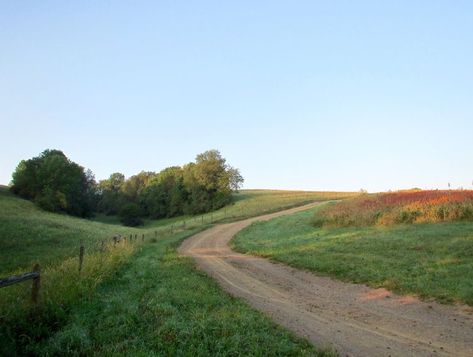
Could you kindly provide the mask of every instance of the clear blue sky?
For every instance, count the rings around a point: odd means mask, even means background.
[[[46,148],[60,148],[73,160],[91,169],[99,180],[116,171],[129,175],[145,170],[159,170],[167,166],[189,162],[200,152],[213,148],[220,150],[232,165],[240,168],[248,188],[274,188],[332,190],[381,190],[418,187],[472,187],[473,173],[473,1],[243,1],[74,1],[3,1],[0,5],[0,183],[8,183],[18,161],[37,155]]]

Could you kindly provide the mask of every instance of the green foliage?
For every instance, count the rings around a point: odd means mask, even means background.
[[[133,203],[139,205],[141,217],[158,218],[172,217],[184,214],[195,214],[208,212],[222,207],[231,202],[233,193],[240,189],[243,179],[238,170],[227,165],[225,160],[217,150],[211,150],[198,155],[195,162],[180,167],[176,166],[167,168],[158,173],[148,172],[142,172],[126,180],[122,174],[118,173],[112,174],[109,179],[101,181],[98,186],[99,190],[98,212],[108,215],[117,214],[126,203]]]
[[[300,268],[306,269],[356,283],[365,283],[375,287],[383,287],[404,294],[415,294],[425,298],[434,298],[442,302],[460,301],[473,306],[473,223],[466,222],[367,227],[325,228],[314,228],[311,223],[313,216],[317,217],[322,209],[303,212],[265,222],[256,223],[239,233],[233,243],[237,250],[266,257]]]
[[[124,185],[125,181],[125,176],[120,173],[112,173],[108,179],[100,181],[98,185],[98,193],[99,197],[97,207],[98,211],[107,215],[111,215],[118,214],[122,205],[126,202],[121,190]]]
[[[84,168],[69,160],[61,151],[55,150],[46,150],[40,154],[40,156],[27,160],[21,161],[13,174],[12,187],[12,191],[22,197],[35,201],[41,208],[54,212],[65,212],[69,214],[84,217],[92,215],[95,196],[95,182],[92,173],[84,170]]]
[[[138,226],[143,224],[143,222],[141,218],[140,217],[140,209],[138,205],[134,203],[126,203],[121,209],[119,213],[120,220],[125,226],[129,226],[133,227]]]
[[[94,211],[107,215],[116,215],[120,213],[127,225],[138,225],[140,220],[135,216],[136,212],[142,217],[159,218],[172,217],[184,214],[199,214],[218,209],[231,202],[233,192],[237,192],[244,180],[237,169],[227,165],[225,160],[217,150],[210,150],[198,155],[195,162],[181,167],[169,167],[158,173],[143,171],[127,179],[120,173],[113,173],[108,179],[100,181],[97,185],[91,172],[72,162],[59,150],[46,150],[39,156],[32,159],[20,162],[13,176],[12,191],[22,197],[36,202],[39,207],[52,212],[64,212],[82,217],[91,216]],[[129,204],[138,205],[139,209],[131,210]]]

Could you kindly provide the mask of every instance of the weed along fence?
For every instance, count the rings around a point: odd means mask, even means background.
[[[40,297],[41,279],[43,278],[40,265],[38,263],[33,266],[32,271],[4,278],[0,278],[0,288],[3,288],[31,280],[32,284],[30,297],[30,301],[33,305],[37,305],[40,301]],[[145,242],[145,234],[141,234],[140,238],[137,234],[130,234],[129,237],[125,236],[117,235],[107,242],[106,240],[101,240],[98,249],[90,249],[91,253],[104,255],[110,249],[110,251],[119,247],[135,245],[136,242]],[[81,241],[79,246],[77,258],[71,257],[69,259],[77,259],[76,268],[80,276],[87,263],[87,251],[82,241]],[[159,233],[155,230],[155,238]],[[69,272],[68,275],[72,275]]]
[[[115,235],[109,240],[98,240],[95,246],[87,249],[81,240],[77,253],[73,253],[68,257],[74,259],[77,257],[77,268],[73,267],[76,273],[78,271],[80,277],[87,264],[87,253],[92,253],[105,254],[110,249],[126,246],[134,245],[139,242],[145,242],[145,233],[139,234],[136,233],[127,235]],[[41,279],[47,278],[47,276],[42,276],[41,269],[39,264],[35,264],[32,270],[18,275],[14,275],[4,278],[0,278],[0,288],[2,288],[32,280],[31,295],[30,302],[34,305],[38,304],[40,300]],[[160,235],[172,234],[176,233],[180,230],[188,228],[189,224],[184,220],[179,224],[174,224],[159,230],[154,230],[154,238],[150,241],[156,241]],[[60,279],[72,279],[72,273],[68,273]],[[202,222],[204,218],[202,215]]]
[[[34,304],[37,304],[39,300],[39,293],[41,281],[41,277],[40,268],[39,264],[34,264],[33,271],[22,274],[9,277],[0,280],[0,288],[5,287],[19,283],[24,282],[22,281],[32,280],[31,302]]]

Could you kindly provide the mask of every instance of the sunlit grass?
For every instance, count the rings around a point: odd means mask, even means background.
[[[374,287],[384,287],[402,294],[416,294],[423,298],[434,298],[440,301],[449,302],[458,301],[473,305],[473,223],[465,222],[389,226],[336,228],[314,228],[311,224],[312,217],[317,214],[317,210],[310,210],[292,215],[254,224],[238,234],[233,244],[237,250],[266,257],[315,272],[358,283],[366,283]]]
[[[380,225],[409,224],[416,223],[431,223],[461,221],[473,221],[473,190],[451,190],[445,191],[435,190],[429,191],[413,190],[407,191],[363,195],[327,206],[319,211],[312,221],[315,226],[338,226],[338,227]]]

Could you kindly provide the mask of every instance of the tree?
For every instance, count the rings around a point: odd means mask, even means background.
[[[235,192],[238,192],[242,185],[244,181],[244,179],[237,168],[230,167],[226,170],[229,176],[229,185],[231,190]]]
[[[143,222],[140,216],[141,216],[140,212],[140,208],[137,204],[133,203],[126,203],[120,210],[119,214],[120,220],[124,225],[129,226],[138,226],[143,224]]]
[[[125,176],[121,173],[116,172],[110,175],[109,179],[101,180],[98,185],[98,197],[97,210],[108,215],[118,214],[121,207],[127,202],[122,192],[122,188],[125,182]]]
[[[183,213],[183,208],[187,194],[183,185],[183,170],[179,167],[170,167],[163,170],[159,173],[153,176],[147,187],[143,192],[141,201],[145,211],[153,218],[169,217],[178,215]]]
[[[143,192],[149,184],[150,182],[156,175],[154,172],[147,172],[143,171],[138,174],[130,177],[130,178],[123,182],[121,186],[121,190],[125,196],[127,200],[133,202],[137,203],[139,199]]]
[[[83,167],[69,160],[62,151],[56,150],[45,150],[40,155],[29,160],[24,160],[20,162],[13,174],[12,187],[12,191],[21,197],[35,201],[38,205],[44,209],[55,212],[65,212],[74,215],[84,217],[90,216],[94,210],[95,181],[90,172],[86,173]]]

